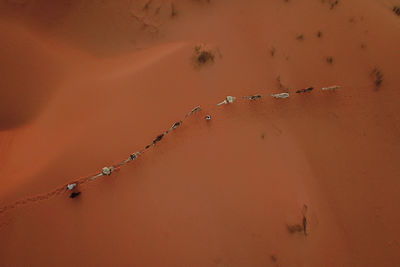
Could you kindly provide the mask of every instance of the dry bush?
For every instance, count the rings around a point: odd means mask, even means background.
[[[174,3],[171,3],[171,11],[170,15],[171,17],[175,17],[179,14],[178,13],[177,11]]]
[[[287,225],[287,230],[288,228],[289,233],[294,234],[294,233],[303,232],[303,226],[300,224],[295,224],[291,225]]]
[[[272,262],[277,262],[277,260],[278,260],[276,255],[275,254],[271,254],[273,255],[270,255],[270,258]]]
[[[339,3],[339,0],[321,0],[321,2],[325,4],[325,3],[329,5],[330,7],[330,9],[332,9],[336,7]]]
[[[371,74],[370,74],[374,81],[375,86],[377,89],[382,86],[383,80],[383,72],[377,67],[376,67],[372,70]]]
[[[198,67],[209,63],[213,63],[215,60],[215,52],[204,44],[199,44],[201,45],[196,45],[194,49],[194,55],[193,57],[195,66],[199,66]]]
[[[276,52],[276,49],[277,48],[273,47],[270,49],[270,53],[273,58]]]
[[[392,10],[393,10],[394,13],[398,16],[400,16],[400,7],[398,6],[394,6]]]
[[[300,34],[295,38],[300,41],[304,40],[304,35],[302,34]]]

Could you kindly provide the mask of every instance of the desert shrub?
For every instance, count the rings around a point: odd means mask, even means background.
[[[334,0],[336,1],[330,1],[330,9],[332,9],[337,5],[339,4],[339,0]]]
[[[339,0],[322,0],[320,1],[324,4],[328,4],[330,7],[330,9],[332,9],[336,7],[339,3]]]
[[[171,17],[175,17],[179,14],[178,13],[174,4],[175,3],[171,3],[171,11],[170,15]]]
[[[198,56],[197,59],[198,62],[202,64],[207,63],[209,61],[214,61],[214,57],[213,53],[212,53],[209,51],[201,51]]]
[[[276,255],[275,254],[271,254],[273,255],[270,255],[270,258],[272,262],[277,262],[277,260],[278,260]]]
[[[383,82],[383,72],[377,67],[375,67],[371,72],[370,76],[373,78],[374,84],[376,88],[382,87],[381,86]]]
[[[289,233],[294,234],[292,233],[303,232],[303,226],[300,224],[294,224],[292,225],[287,225],[287,230],[288,228]]]
[[[393,8],[393,12],[398,16],[400,16],[400,7],[398,6],[394,6]]]
[[[196,66],[200,66],[204,65],[208,63],[213,63],[215,60],[215,56],[214,51],[207,47],[206,45],[200,44],[201,45],[196,45],[194,49],[194,62]]]
[[[295,38],[300,41],[304,40],[304,35],[302,34],[300,34]]]
[[[273,58],[276,52],[276,49],[277,48],[273,47],[270,49],[270,53]]]

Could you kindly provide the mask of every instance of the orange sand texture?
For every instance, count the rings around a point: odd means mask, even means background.
[[[400,266],[400,72],[400,18],[391,10],[398,0],[340,0],[336,6],[332,0],[110,0],[105,1],[73,0],[2,0],[0,4],[0,210],[0,266]],[[202,105],[202,111],[192,115],[181,127],[170,133],[138,159],[112,174],[78,186],[82,194],[71,200],[63,189],[51,194],[54,190],[83,177],[98,173],[102,167],[114,164],[141,149],[197,105]],[[216,55],[213,62],[197,65],[193,57],[195,46],[201,43]],[[262,100],[243,101],[216,107],[227,95],[239,97],[262,93]],[[383,75],[383,83],[377,87],[371,72],[376,67]],[[287,99],[274,99],[268,95],[287,91],[292,95]],[[341,85],[337,91],[321,91],[322,86]],[[304,94],[295,94],[296,90],[312,86],[316,89]],[[306,235],[302,230],[303,218],[307,221]],[[211,114],[212,121],[204,121],[205,114]]]

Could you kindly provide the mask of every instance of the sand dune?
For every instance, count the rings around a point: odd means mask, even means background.
[[[10,23],[1,23],[0,30],[2,37],[6,41],[1,43],[1,56],[2,62],[0,71],[3,75],[0,86],[2,94],[0,106],[0,124],[1,130],[11,129],[27,122],[37,115],[57,86],[60,74],[59,64],[57,64],[57,60],[51,52],[47,50],[40,41],[25,30]]]
[[[400,241],[398,204],[400,133],[398,74],[400,18],[391,10],[397,1],[356,0],[344,1],[253,1],[198,0],[186,1],[1,1],[0,6],[1,61],[0,98],[0,241],[0,266],[348,266],[397,266],[400,262]],[[64,185],[99,173],[102,167],[115,164],[143,148],[198,104],[203,108],[136,160],[112,174],[77,186],[82,193],[77,199],[69,199]],[[214,58],[205,64],[196,62],[195,46],[208,48]],[[215,106],[228,95],[237,96],[239,101],[228,105]],[[288,99],[273,99],[269,94],[290,92]],[[261,93],[263,98],[251,102],[240,97]],[[324,91],[320,88],[340,84],[339,90]],[[312,91],[299,94],[294,92],[312,86]],[[203,120],[206,114],[213,116],[210,121]],[[307,227],[306,234],[302,229],[305,218]]]

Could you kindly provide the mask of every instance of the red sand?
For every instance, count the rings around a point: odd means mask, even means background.
[[[232,0],[190,1],[90,1],[10,0],[0,2],[0,73],[0,123],[0,206],[48,192],[77,178],[98,172],[101,168],[115,163],[143,147],[195,106],[201,104],[204,109],[135,162],[110,176],[82,186],[82,195],[73,201],[65,194],[3,212],[0,216],[0,266],[400,266],[400,193],[400,107],[399,103],[400,19],[391,10],[396,1],[361,0],[341,1],[331,10],[328,1],[313,0],[299,1]],[[195,68],[192,61],[195,44],[204,43],[221,53],[212,64]],[[261,101],[223,106],[217,109],[213,106],[227,95],[242,96],[256,93],[265,95]],[[288,232],[287,225],[302,224],[302,208],[307,204],[308,234]],[[287,100],[277,100],[266,96],[279,91],[277,76],[293,95]],[[377,90],[369,73],[376,66],[385,74],[382,86]],[[336,84],[343,86],[337,92],[323,92],[319,88]],[[293,91],[310,86],[317,88],[309,94],[299,95]],[[214,119],[208,123],[202,119],[209,110]],[[333,56],[333,65],[326,62],[328,56]],[[302,33],[304,40],[295,39]]]

